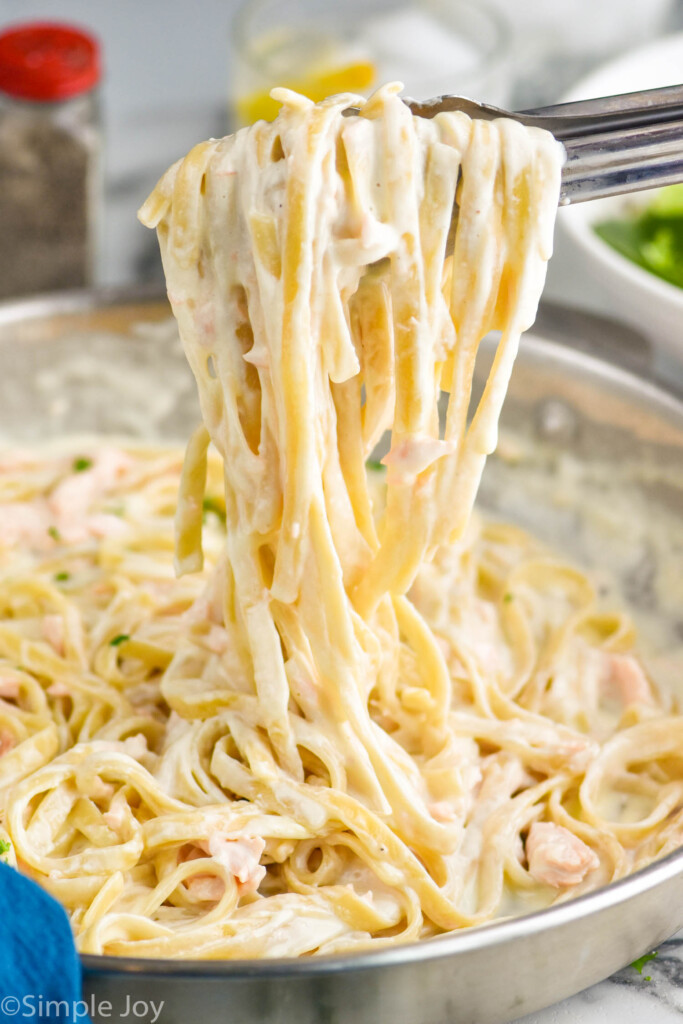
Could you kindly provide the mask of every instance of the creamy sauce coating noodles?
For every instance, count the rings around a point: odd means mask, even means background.
[[[317,105],[282,89],[279,119],[197,147],[165,174],[140,215],[158,230],[171,303],[199,390],[204,422],[189,440],[184,462],[173,449],[107,449],[7,456],[0,464],[0,807],[10,858],[63,901],[82,951],[151,957],[249,958],[329,953],[423,938],[548,905],[622,876],[679,845],[683,815],[683,726],[634,655],[635,631],[624,615],[598,607],[590,580],[515,527],[483,522],[471,511],[486,456],[495,448],[498,418],[521,332],[532,324],[550,252],[562,157],[552,137],[509,121],[474,122],[461,113],[414,119],[392,85],[365,101],[345,95]],[[479,405],[469,408],[479,341],[492,329],[500,332],[496,358]],[[392,441],[381,466],[367,461],[388,430]],[[453,244],[448,239],[455,198],[459,211]]]

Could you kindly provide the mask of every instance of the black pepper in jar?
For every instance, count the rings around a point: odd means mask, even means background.
[[[85,286],[93,280],[97,215],[99,206],[101,140],[96,86],[100,76],[98,43],[84,31],[56,23],[35,23],[12,28],[0,34],[0,299],[44,291]]]

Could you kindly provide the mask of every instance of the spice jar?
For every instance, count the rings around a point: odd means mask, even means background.
[[[98,209],[101,205],[101,130],[97,87],[100,79],[99,45],[90,34],[67,25],[42,22],[16,26],[0,33],[0,298],[88,285],[93,278]]]

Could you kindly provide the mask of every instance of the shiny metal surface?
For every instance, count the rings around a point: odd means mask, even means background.
[[[458,96],[446,95],[423,101],[405,98],[413,114],[430,118],[443,111],[462,111],[475,118],[491,119],[509,117],[525,125],[549,130],[565,146],[566,160],[562,173],[560,204],[564,205],[672,184],[683,180],[683,84],[668,87],[555,105],[537,109],[513,112]]]
[[[683,850],[633,876],[594,893],[541,912],[413,945],[332,958],[249,962],[182,962],[83,957],[86,990],[95,1022],[121,1015],[137,1001],[163,1003],[159,1024],[293,1024],[502,1024],[559,1000],[597,982],[671,935],[683,924]],[[653,513],[663,505],[683,521],[683,436],[683,401],[650,382],[648,347],[634,331],[555,307],[543,307],[535,334],[524,340],[502,420],[506,430],[534,436],[547,408],[562,409],[571,428],[547,432],[542,444],[555,455],[548,461],[549,473],[568,456],[583,466],[596,459],[619,462],[626,454],[636,465],[659,466],[669,486],[643,492]],[[6,404],[13,397],[38,420],[38,437],[54,431],[38,384],[76,345],[133,372],[168,308],[157,296],[126,292],[45,298],[0,307],[0,431],[21,441],[25,428]],[[505,481],[519,470],[497,458],[485,478],[482,495],[489,507],[524,520],[524,501],[516,511],[507,505]],[[571,548],[576,540],[566,506],[562,512],[553,503],[549,476],[547,507],[533,511],[549,542]],[[174,415],[160,421],[163,431],[182,438],[193,422],[197,409],[180,403]],[[76,384],[69,392],[69,410],[61,424],[80,426],[89,385]],[[602,352],[631,364],[636,376],[594,356]],[[160,374],[164,355],[140,364],[144,373]],[[599,491],[579,496],[582,502],[601,501]],[[110,1002],[115,1010],[98,1016],[97,1006]]]
[[[441,112],[460,110],[472,117],[490,120],[500,117],[510,117],[527,126],[543,128],[549,131],[560,141],[604,133],[620,131],[676,120],[683,118],[683,84],[604,97],[569,102],[515,112],[510,112],[488,103],[482,103],[460,96],[446,95],[423,101],[405,98],[414,114],[425,117],[432,117]]]

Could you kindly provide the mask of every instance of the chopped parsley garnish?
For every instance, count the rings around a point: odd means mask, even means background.
[[[503,602],[507,604],[513,601],[514,600],[514,596],[511,592],[506,592],[503,598]]]
[[[60,582],[67,582],[70,578],[70,573],[65,571],[61,571],[56,573],[54,577],[55,581]]]
[[[0,856],[3,856],[11,850],[11,844],[7,841],[3,839],[0,839]]]
[[[50,526],[47,531],[48,535],[57,542],[61,540],[61,535],[58,529],[54,526]]]
[[[130,634],[119,634],[113,638],[110,642],[110,646],[117,647],[125,642],[130,641]]]
[[[213,497],[208,496],[203,499],[203,510],[205,514],[212,513],[225,525],[226,520],[226,512],[217,499]]]
[[[658,956],[658,952],[656,951],[646,954],[632,962],[630,966],[635,969],[641,976],[643,969],[647,963],[653,960]],[[651,977],[647,976],[644,980],[651,980]]]
[[[369,459],[366,462],[366,467],[371,470],[376,471],[382,471],[385,467],[379,460]]]
[[[74,472],[82,472],[92,467],[93,463],[91,459],[86,457],[77,457],[73,463],[73,468]]]

